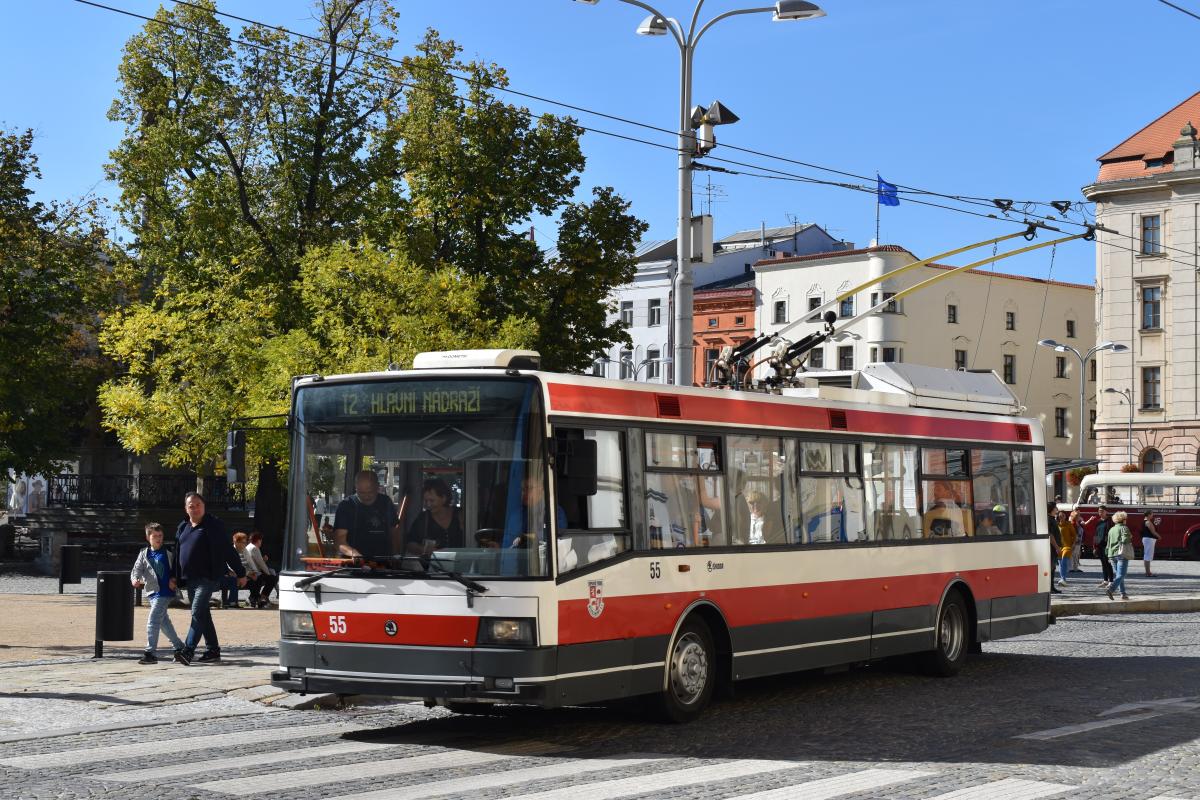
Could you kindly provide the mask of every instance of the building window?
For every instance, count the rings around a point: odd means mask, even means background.
[[[1076,326],[1074,320],[1066,320],[1066,336],[1069,338],[1075,338],[1076,334]]]
[[[877,347],[872,346],[869,350],[869,362],[872,363],[876,362],[878,359],[878,351]]]
[[[953,304],[947,304],[947,322],[951,324],[957,324],[957,306]]]
[[[709,328],[714,328],[718,327],[718,318],[708,318],[707,323]]]
[[[627,327],[633,326],[633,301],[622,301],[620,305],[620,322]]]
[[[1067,378],[1067,365],[1066,358],[1062,356],[1058,356],[1055,360],[1055,378]]]
[[[715,348],[706,348],[704,352],[705,371],[703,379],[706,384],[714,379],[714,365],[719,357],[719,349]]]
[[[1096,429],[1097,411],[1094,409],[1089,409],[1089,438],[1094,440],[1096,437]]]
[[[894,299],[896,292],[882,292],[882,300],[887,302],[880,311],[883,313],[899,313],[898,304]],[[872,292],[870,296],[870,307],[874,308],[881,302],[879,293]]]
[[[783,300],[774,301],[773,320],[774,324],[784,324],[788,322],[787,313],[787,302]]]
[[[620,352],[619,373],[620,379],[627,380],[632,377],[633,369],[633,350],[623,350]]]
[[[1005,313],[1005,329],[1010,331],[1015,330],[1015,312],[1009,311]]]
[[[1142,307],[1142,330],[1162,328],[1161,307],[1162,286],[1144,286],[1141,291]]]
[[[1141,218],[1141,254],[1146,255],[1154,255],[1161,254],[1161,217],[1157,215],[1146,215]]]
[[[840,301],[839,306],[839,318],[849,318],[854,316],[854,298],[851,296]]]
[[[1067,438],[1068,434],[1067,429],[1067,409],[1064,407],[1055,407],[1055,423],[1056,437],[1061,438]]]
[[[592,367],[592,375],[596,377],[604,377],[605,371],[605,359],[599,358],[594,361]]]
[[[954,354],[955,369],[960,370],[967,370],[967,350],[955,349]]]
[[[735,326],[740,327],[745,326],[746,322],[746,318],[744,315],[735,316]]]
[[[646,380],[657,380],[660,376],[660,350],[656,348],[651,348],[646,350]]]
[[[1145,473],[1161,473],[1163,470],[1163,458],[1161,454],[1157,449],[1149,448],[1142,455],[1141,471]]]
[[[1015,355],[1005,354],[1003,357],[1003,379],[1006,384],[1015,385],[1016,381]]]
[[[650,299],[648,302],[648,326],[657,326],[661,325],[661,299]]]
[[[1089,367],[1090,371],[1089,380],[1093,382],[1097,380],[1097,362],[1094,358],[1089,363]]]
[[[853,346],[842,346],[838,348],[838,370],[854,370],[854,350]]]
[[[883,363],[895,363],[899,361],[897,357],[897,348],[891,347],[882,348]]]
[[[811,312],[819,308],[822,304],[822,299],[819,297],[808,297],[808,310]],[[808,319],[813,322],[820,322],[820,315],[814,315]]]
[[[809,352],[808,362],[808,366],[815,368],[824,368],[824,348],[817,348]]]
[[[1142,371],[1142,409],[1157,409],[1161,407],[1161,376],[1160,367],[1144,367]]]

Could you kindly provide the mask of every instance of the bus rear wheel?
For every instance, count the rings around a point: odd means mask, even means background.
[[[947,677],[955,674],[962,668],[970,643],[969,639],[970,627],[967,611],[961,594],[953,590],[946,598],[939,613],[935,633],[935,646],[933,650],[922,655],[922,670],[934,676]]]
[[[668,655],[666,686],[661,696],[661,714],[667,721],[679,723],[690,722],[699,716],[708,704],[713,693],[716,677],[716,661],[711,631],[701,618],[693,616],[687,620],[679,630]]]

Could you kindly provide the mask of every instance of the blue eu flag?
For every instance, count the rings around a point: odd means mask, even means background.
[[[897,187],[883,180],[877,173],[877,197],[879,205],[896,206],[900,204]]]

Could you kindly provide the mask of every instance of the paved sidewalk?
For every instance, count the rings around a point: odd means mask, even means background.
[[[1145,577],[1143,561],[1132,561],[1126,579],[1126,588],[1131,600],[1109,600],[1100,584],[1102,578],[1099,560],[1093,559],[1082,559],[1083,573],[1069,573],[1068,582],[1061,595],[1052,595],[1052,612],[1055,617],[1080,615],[1137,613],[1192,612],[1200,611],[1200,562],[1183,560],[1157,560],[1151,564],[1152,577]]]

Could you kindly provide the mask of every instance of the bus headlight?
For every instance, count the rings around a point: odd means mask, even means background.
[[[530,646],[535,646],[535,620],[531,618],[498,618],[484,617],[480,619],[477,641],[479,645]]]
[[[315,625],[311,613],[306,611],[282,611],[280,615],[281,625],[281,633],[283,638],[315,639]]]

